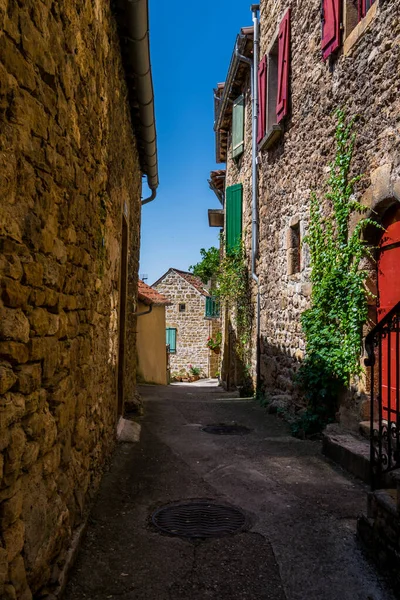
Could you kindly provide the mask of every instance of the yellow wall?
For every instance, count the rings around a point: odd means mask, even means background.
[[[137,343],[138,365],[138,381],[167,385],[166,336],[165,306],[153,306],[153,311],[149,314],[137,317]],[[138,305],[138,311],[147,311],[149,307],[139,302]]]

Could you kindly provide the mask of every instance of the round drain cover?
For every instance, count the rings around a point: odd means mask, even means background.
[[[202,428],[202,431],[212,434],[223,435],[245,435],[253,431],[245,426],[234,424],[217,424],[215,425],[210,425]]]
[[[152,518],[153,524],[162,531],[169,534],[186,538],[217,538],[232,534],[242,530],[246,523],[246,516],[240,509],[226,505],[215,504],[208,501],[193,501],[191,502],[168,505],[159,509],[153,513]]]

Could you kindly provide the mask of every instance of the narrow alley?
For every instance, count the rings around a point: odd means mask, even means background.
[[[273,599],[278,600],[388,600],[393,597],[364,556],[356,539],[356,518],[365,506],[366,487],[329,463],[322,455],[319,442],[301,441],[291,436],[285,423],[275,415],[269,415],[255,401],[236,398],[209,380],[197,384],[141,387],[144,403],[141,436],[139,444],[120,444],[113,458],[110,470],[104,477],[96,503],[90,517],[88,529],[65,593],[65,600],[101,600],[117,598],[127,600]],[[245,527],[237,534],[213,539],[192,541],[159,532],[150,519],[155,510],[170,503],[191,501],[203,499],[242,509],[247,517]],[[242,425],[250,430],[246,435],[213,435],[201,430],[205,426],[221,423]]]

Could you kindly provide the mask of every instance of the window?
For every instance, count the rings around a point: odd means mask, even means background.
[[[294,220],[291,225],[288,232],[288,248],[287,252],[288,256],[288,275],[292,275],[301,272],[301,248],[300,225],[300,221]]]
[[[237,158],[243,153],[244,149],[244,96],[240,95],[233,103],[232,122],[232,154],[233,158]]]
[[[205,317],[208,318],[218,318],[220,315],[220,307],[219,303],[216,299],[215,297],[206,297],[206,308]]]
[[[180,303],[179,306],[179,313],[184,313],[186,310],[186,304],[184,303]]]
[[[177,329],[175,328],[167,328],[166,331],[166,344],[168,348],[169,353],[171,354],[175,354],[176,352],[176,345]]]
[[[323,59],[326,60],[342,45],[342,36],[344,40],[344,54],[347,54],[357,40],[363,33],[373,19],[375,15],[374,11],[369,11],[373,6],[377,7],[377,0],[322,0],[322,33],[321,46]]]
[[[226,189],[226,205],[225,209],[226,217],[226,252],[228,253],[235,249],[240,242],[242,233],[242,191],[243,189],[242,184],[237,184]]]
[[[259,115],[257,140],[261,148],[270,148],[281,135],[282,131],[281,123],[289,111],[289,83],[290,61],[290,10],[288,8],[280,24],[279,31],[266,56],[260,61],[258,74],[259,94]]]

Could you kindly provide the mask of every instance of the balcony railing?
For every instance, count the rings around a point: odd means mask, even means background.
[[[400,325],[400,301],[385,316],[371,331],[366,337],[365,346],[368,357],[365,361],[366,366],[370,367],[371,406],[370,427],[370,448],[371,480],[373,489],[384,486],[384,475],[400,466]]]

